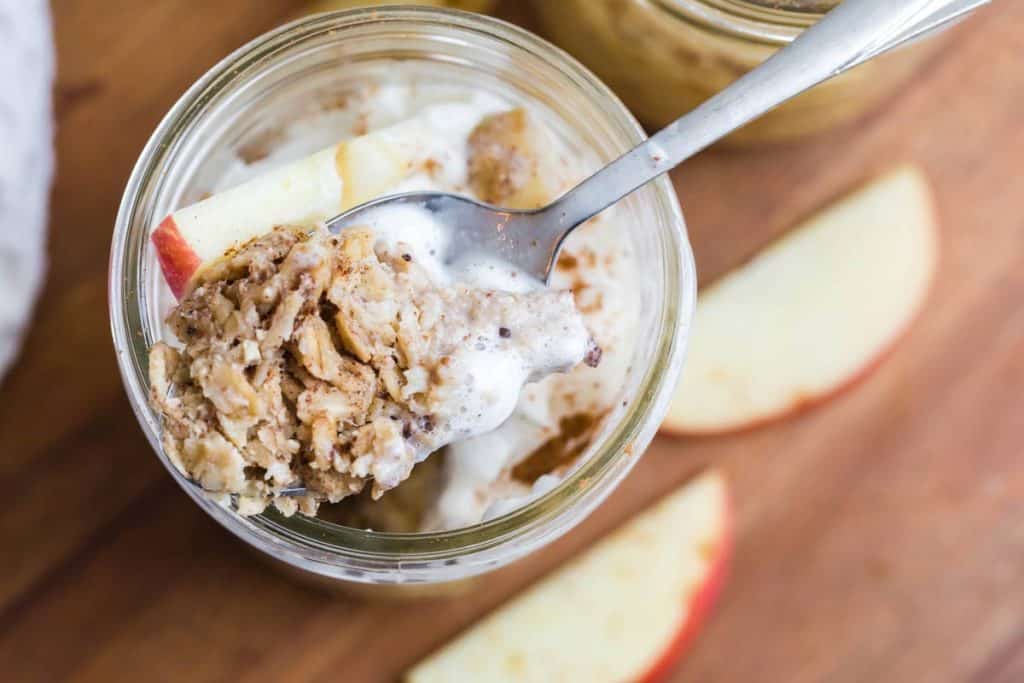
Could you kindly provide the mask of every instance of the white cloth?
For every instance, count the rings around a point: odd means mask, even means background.
[[[54,68],[54,53],[47,0],[0,0],[0,377],[13,361],[43,279],[49,190],[53,165],[52,89]]]

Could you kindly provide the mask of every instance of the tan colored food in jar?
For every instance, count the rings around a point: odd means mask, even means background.
[[[799,31],[792,25],[769,23],[798,17],[805,25],[820,15],[820,3],[790,3],[785,6],[802,8],[786,12],[758,10],[758,20],[735,18],[735,30],[703,24],[689,13],[702,11],[720,23],[730,21],[725,11],[706,6],[703,0],[533,0],[545,34],[584,63],[609,84],[645,125],[660,128],[687,112],[768,58]],[[738,131],[727,139],[729,143],[743,144],[784,141],[820,132],[852,121],[895,92],[942,43],[932,37],[894,51],[800,95]]]

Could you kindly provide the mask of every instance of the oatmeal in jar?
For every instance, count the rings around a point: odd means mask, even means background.
[[[273,137],[276,143],[237,161],[208,199],[170,214],[152,234],[168,289],[181,300],[169,307],[167,340],[154,345],[150,356],[151,401],[164,420],[163,447],[180,471],[242,514],[260,513],[270,503],[283,513],[315,514],[341,523],[391,531],[456,528],[508,511],[553,487],[585,455],[624,379],[631,347],[625,333],[631,313],[616,281],[631,274],[630,255],[614,237],[613,210],[572,235],[548,289],[504,264],[477,262],[457,268],[443,260],[447,235],[425,215],[399,207],[369,228],[328,235],[319,222],[375,196],[416,189],[456,191],[499,205],[522,208],[544,205],[579,179],[577,165],[535,115],[485,94],[385,85],[368,87],[336,108],[319,112]],[[306,156],[332,138],[345,141]]]

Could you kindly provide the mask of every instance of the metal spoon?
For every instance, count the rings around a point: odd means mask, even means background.
[[[450,231],[447,263],[480,256],[502,260],[547,283],[565,237],[582,223],[731,132],[800,93],[890,49],[960,17],[991,0],[847,0],[765,62],[646,141],[595,173],[551,204],[538,210],[522,211],[494,207],[463,196],[439,192],[416,192],[387,196],[362,204],[328,221],[328,228],[333,232],[358,224],[372,223],[372,214],[384,207],[415,206],[430,212],[438,223]]]

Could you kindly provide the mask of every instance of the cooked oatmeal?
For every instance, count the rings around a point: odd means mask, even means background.
[[[348,230],[335,237],[321,227],[279,227],[204,267],[167,320],[182,349],[158,342],[150,353],[151,400],[164,421],[163,447],[179,469],[211,493],[237,496],[237,508],[244,514],[260,513],[271,502],[283,513],[315,514],[321,502],[337,502],[368,487],[374,500],[408,478],[415,464],[446,445],[494,430],[515,411],[523,385],[586,362],[595,366],[600,356],[569,291],[543,289],[514,293],[436,282],[404,243],[386,244],[367,229]],[[305,487],[305,496],[282,495],[284,488]]]

